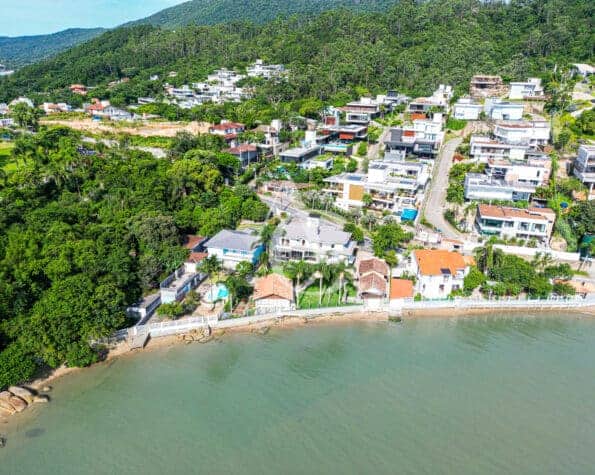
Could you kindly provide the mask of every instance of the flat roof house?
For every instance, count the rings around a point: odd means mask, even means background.
[[[574,163],[574,175],[585,185],[589,188],[589,199],[595,199],[594,187],[595,185],[595,145],[580,145],[577,156]]]
[[[412,270],[417,277],[416,289],[424,298],[435,299],[446,298],[454,291],[463,288],[465,276],[469,273],[470,265],[462,255],[458,253],[441,250],[424,250],[414,250],[412,262]]]
[[[524,107],[523,103],[502,101],[500,98],[487,98],[484,104],[484,111],[489,118],[493,120],[509,120],[514,121],[523,119]]]
[[[465,178],[464,191],[466,200],[491,201],[528,201],[536,190],[536,185],[511,181],[507,181],[489,176],[485,174],[468,173]]]
[[[235,269],[238,263],[243,262],[249,262],[255,265],[258,263],[260,256],[264,251],[264,247],[260,242],[260,238],[252,234],[246,232],[233,230],[222,230],[206,242],[205,246],[209,257],[214,256],[222,262],[223,266],[228,269]]]
[[[470,141],[470,156],[480,162],[486,162],[490,159],[509,159],[520,160],[524,159],[526,153],[529,148],[529,145],[515,144],[509,144],[495,140],[485,136],[476,135],[472,135]]]
[[[350,233],[345,232],[330,224],[322,223],[318,217],[311,216],[306,219],[294,218],[288,223],[279,225],[274,238],[273,253],[275,260],[280,261],[302,260],[313,263],[324,262],[335,263],[340,262],[353,263],[357,244],[352,239]]]
[[[509,98],[517,100],[526,99],[537,99],[535,98],[544,99],[544,90],[541,83],[541,79],[537,78],[528,78],[527,82],[510,82],[510,89]]]
[[[494,137],[499,141],[510,144],[523,144],[532,147],[537,147],[547,145],[550,139],[551,132],[550,123],[546,121],[520,121],[508,122],[504,121],[496,124],[493,131]]]
[[[545,208],[532,208],[526,209],[480,204],[478,206],[476,218],[476,227],[480,234],[488,236],[494,235],[502,238],[509,239],[513,238],[522,239],[535,239],[543,243],[547,243],[550,239],[554,224],[555,218],[555,214],[551,209]]]
[[[461,98],[453,105],[453,117],[460,120],[478,120],[483,109],[482,105],[474,101],[470,98]]]
[[[261,314],[277,312],[290,311],[295,309],[294,289],[292,281],[286,277],[278,274],[273,273],[266,276],[255,279],[253,299],[255,306],[255,310],[256,314]]]

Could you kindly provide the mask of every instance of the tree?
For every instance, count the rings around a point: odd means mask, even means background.
[[[30,107],[27,103],[20,102],[10,107],[10,115],[19,126],[23,128],[29,128],[33,130],[37,130],[40,114],[40,110]]]
[[[252,293],[252,288],[249,284],[245,278],[235,275],[230,275],[225,281],[225,285],[229,291],[229,295],[231,308],[232,310],[235,306],[236,299],[246,298]]]
[[[171,302],[173,303],[168,303],[160,305],[157,310],[157,314],[163,317],[169,318],[173,320],[177,319],[184,315],[185,311],[184,304],[177,302]]]
[[[485,276],[478,268],[474,266],[470,270],[469,274],[465,277],[464,282],[464,288],[465,292],[470,294],[472,291],[485,284],[486,280]]]
[[[399,245],[412,239],[412,234],[404,231],[400,225],[395,223],[390,223],[388,224],[378,226],[372,237],[374,254],[380,258],[384,257],[387,251],[396,249]]]
[[[299,295],[301,284],[304,278],[310,275],[312,271],[312,266],[303,260],[297,261],[289,261],[284,264],[283,269],[284,273],[288,278],[292,279],[295,283],[296,302],[299,302]]]
[[[323,282],[329,282],[332,280],[333,272],[333,268],[329,264],[325,262],[320,262],[316,267],[316,277],[319,281],[319,306],[322,306]]]

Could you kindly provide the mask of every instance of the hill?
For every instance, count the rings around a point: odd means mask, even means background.
[[[210,26],[190,26],[172,31],[146,25],[109,31],[100,37],[43,62],[23,69],[4,81],[0,88],[0,101],[11,99],[20,94],[63,91],[70,83],[79,82],[92,86],[100,86],[124,76],[132,78],[130,82],[111,91],[100,89],[95,93],[117,98],[119,102],[130,102],[141,96],[155,93],[161,85],[147,80],[150,74],[160,74],[173,70],[179,72],[174,84],[182,84],[203,78],[216,67],[238,67],[258,58],[287,65],[291,72],[289,80],[280,84],[262,86],[261,91],[269,102],[310,98],[333,101],[358,94],[365,90],[374,92],[396,87],[410,94],[429,93],[439,82],[465,87],[473,73],[500,74],[509,79],[519,79],[553,70],[555,64],[592,61],[595,34],[590,24],[595,12],[594,4],[587,0],[528,0],[506,3],[487,3],[476,0],[431,0],[422,3],[404,0],[384,13],[356,13],[344,10],[327,12],[315,17],[294,17],[259,25],[239,23]]]
[[[171,28],[192,24],[203,25],[209,25],[234,21],[249,21],[257,23],[262,23],[273,20],[280,16],[284,17],[294,14],[315,14],[339,8],[345,8],[360,11],[382,11],[395,4],[398,0],[245,0],[193,0],[163,10],[146,18],[129,23],[127,26],[146,24]]]
[[[107,30],[101,28],[93,29],[69,29],[49,35],[24,36],[20,37],[0,37],[0,62],[10,67],[17,68],[40,61],[65,50],[96,37]]]

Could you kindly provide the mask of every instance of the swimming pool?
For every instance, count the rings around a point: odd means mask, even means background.
[[[229,294],[227,287],[223,284],[219,283],[209,289],[205,295],[204,299],[207,303],[211,303],[228,298]]]

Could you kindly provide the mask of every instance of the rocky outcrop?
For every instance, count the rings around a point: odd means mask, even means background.
[[[18,397],[24,400],[27,404],[31,404],[33,401],[35,394],[31,391],[25,388],[16,386],[12,386],[8,388],[8,392],[12,393],[13,395]]]
[[[205,343],[211,341],[213,337],[210,326],[203,329],[196,329],[192,330],[188,333],[177,336],[179,340],[189,344],[193,342]]]
[[[9,416],[25,411],[31,404],[38,403],[49,402],[49,397],[46,395],[40,395],[29,389],[17,386],[11,386],[8,391],[0,392],[0,416]]]

